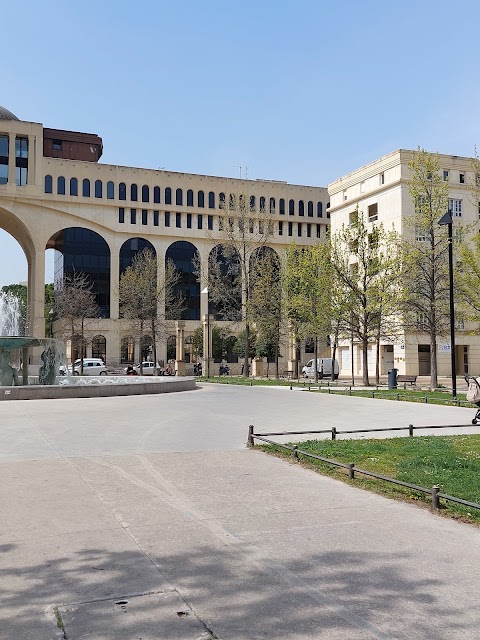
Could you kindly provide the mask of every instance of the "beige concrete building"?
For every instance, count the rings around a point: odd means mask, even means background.
[[[326,188],[288,184],[283,182],[226,178],[103,164],[99,161],[104,146],[98,135],[43,128],[43,124],[21,121],[8,110],[0,107],[0,226],[15,238],[24,250],[28,264],[29,333],[36,337],[44,337],[44,315],[45,249],[57,249],[56,277],[73,269],[87,273],[92,281],[102,317],[88,324],[87,356],[105,356],[108,365],[141,360],[140,346],[128,323],[119,317],[118,283],[120,274],[138,250],[148,246],[155,251],[159,273],[164,268],[166,259],[171,258],[182,275],[182,291],[187,296],[188,309],[184,316],[185,327],[181,332],[181,345],[185,344],[184,359],[189,360],[188,339],[207,312],[206,296],[200,296],[200,286],[193,275],[192,258],[199,255],[203,274],[208,267],[208,255],[221,237],[219,229],[228,212],[229,200],[242,194],[250,199],[253,211],[267,208],[274,223],[274,233],[267,244],[280,254],[288,243],[307,244],[316,239],[325,240],[329,223],[327,211],[328,193]],[[167,360],[167,341],[165,337],[157,347],[158,359]],[[169,334],[175,337],[178,331],[174,321],[169,325]],[[303,345],[299,360],[308,359]],[[285,346],[284,361],[289,356]]]
[[[409,233],[405,226],[405,219],[414,212],[414,205],[409,192],[410,171],[408,164],[412,157],[412,151],[397,150],[340,178],[328,186],[330,198],[331,232],[335,233],[350,222],[350,217],[357,207],[366,216],[369,225],[383,224],[388,231],[393,226],[399,234]],[[454,229],[460,225],[478,225],[480,206],[472,186],[476,182],[470,158],[446,155],[439,155],[441,177],[449,186],[449,208],[452,212]],[[385,375],[389,368],[396,367],[401,374],[416,375],[430,375],[430,346],[428,336],[403,333],[393,344],[382,343],[380,354],[380,372]],[[472,326],[457,320],[456,333],[456,353],[457,375],[480,371],[480,336],[471,334]],[[438,375],[451,375],[450,335],[438,337]],[[341,374],[351,375],[351,346],[344,341],[339,348],[339,362]],[[355,345],[353,350],[354,372],[359,375],[363,372],[360,348]],[[374,374],[376,353],[375,344],[368,349],[369,373]]]

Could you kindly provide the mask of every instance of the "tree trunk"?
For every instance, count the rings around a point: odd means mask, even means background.
[[[314,348],[315,357],[315,361],[314,370],[315,371],[314,378],[315,384],[319,383],[318,382],[318,341],[317,337],[315,337]]]
[[[362,340],[362,350],[363,372],[362,380],[364,386],[369,386],[368,360],[368,341],[365,337]]]
[[[243,374],[247,379],[249,376],[249,364],[250,330],[248,321],[245,326],[245,341],[244,364],[244,370]]]
[[[338,333],[336,330],[334,337],[333,349],[332,354],[332,361],[331,380],[334,381],[335,379],[335,364],[337,348]]]
[[[83,375],[84,371],[84,319],[82,316],[81,321],[81,325],[80,344],[80,348],[81,368],[81,375]]]
[[[377,335],[376,346],[376,369],[375,373],[376,377],[376,384],[379,385],[380,381],[380,330]]]
[[[437,357],[437,345],[436,334],[432,332],[430,338],[430,348],[431,374],[431,378],[430,387],[432,391],[438,387]]]

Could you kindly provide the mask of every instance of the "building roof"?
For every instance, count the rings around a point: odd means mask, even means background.
[[[0,107],[0,120],[19,120],[19,118],[17,117],[11,112],[7,109],[1,106]]]

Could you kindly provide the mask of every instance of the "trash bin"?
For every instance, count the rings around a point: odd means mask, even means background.
[[[394,368],[388,370],[388,389],[397,389],[397,375],[398,369]]]

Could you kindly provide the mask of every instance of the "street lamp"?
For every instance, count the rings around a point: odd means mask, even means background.
[[[455,345],[455,322],[454,299],[453,266],[453,223],[451,210],[448,211],[437,223],[442,226],[447,225],[448,233],[448,248],[449,270],[449,295],[450,317],[450,324],[451,342],[450,346],[451,352],[451,364],[452,386],[452,395],[455,400],[457,394],[456,385],[456,368]]]
[[[210,317],[208,305],[208,287],[206,287],[200,292],[206,295],[207,320],[207,363],[207,378],[211,377],[210,376]]]
[[[50,338],[53,338],[53,321],[54,311],[52,307],[49,311],[49,330]]]

